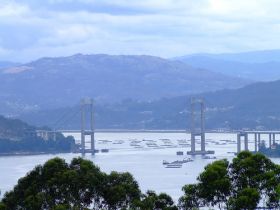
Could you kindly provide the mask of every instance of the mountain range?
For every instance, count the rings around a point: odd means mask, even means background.
[[[229,76],[237,76],[237,77],[249,79],[257,81],[270,81],[280,79],[280,50],[269,50],[265,51],[257,51],[241,53],[235,53],[213,54],[192,54],[185,56],[177,57],[173,59],[182,61],[197,68],[202,68],[210,70],[216,72],[225,74]]]
[[[6,115],[15,115],[28,122],[35,125],[45,125],[55,128],[79,128],[80,115],[79,99],[86,95],[95,98],[95,117],[97,128],[133,129],[182,129],[189,128],[190,110],[190,98],[194,96],[204,98],[206,103],[206,124],[209,129],[221,128],[236,129],[245,128],[256,129],[280,129],[280,109],[278,105],[280,101],[280,95],[278,91],[280,87],[280,80],[277,80],[279,72],[276,68],[269,67],[268,63],[278,65],[279,59],[279,51],[250,52],[242,54],[208,54],[184,56],[188,61],[179,58],[169,60],[151,56],[121,56],[99,55],[83,55],[79,54],[68,57],[50,58],[43,58],[36,61],[0,70],[0,112]],[[215,62],[217,68],[210,70],[201,69],[202,65],[211,69],[207,62]],[[252,76],[256,80],[274,80],[276,81],[257,82],[253,83]],[[221,61],[232,67],[224,69]],[[60,118],[65,114],[67,119]],[[268,70],[264,72],[265,65]],[[203,56],[204,62],[200,62]],[[244,68],[241,72],[241,64]],[[189,63],[197,67],[192,67]]]
[[[178,58],[183,57],[202,56],[209,57],[215,59],[219,59],[223,60],[239,62],[248,63],[264,63],[269,62],[276,61],[280,62],[280,51],[279,49],[275,49],[273,50],[263,50],[251,51],[235,53],[203,53],[191,54],[184,56],[176,57]]]
[[[159,99],[163,97],[173,97],[177,96],[227,88],[236,88],[241,87],[253,81],[251,81],[198,68],[194,68],[182,62],[150,56],[128,56],[122,55],[118,56],[106,55],[86,55],[79,54],[68,57],[44,58],[29,63],[0,69],[0,113],[14,116],[20,114],[43,109],[54,109],[59,107],[72,106],[78,103],[81,98],[87,96],[93,97],[97,103],[113,103],[118,102],[124,99],[143,100],[143,101]]]

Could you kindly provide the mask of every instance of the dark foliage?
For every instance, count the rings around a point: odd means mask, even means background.
[[[0,154],[26,153],[41,153],[39,152],[46,153],[68,152],[71,152],[74,144],[75,144],[74,139],[71,137],[67,137],[59,138],[55,140],[49,139],[51,140],[45,140],[39,137],[26,137],[18,141],[6,139],[0,139]]]
[[[254,154],[247,152],[242,152],[230,163],[226,160],[218,160],[206,166],[204,171],[197,177],[198,183],[194,184],[190,184],[183,187],[184,195],[180,198],[177,207],[169,195],[162,193],[158,194],[153,191],[149,191],[145,194],[142,194],[136,181],[130,173],[124,173],[112,172],[109,174],[104,173],[90,161],[79,158],[73,159],[70,164],[66,163],[63,159],[55,158],[48,161],[43,165],[37,166],[24,177],[20,179],[12,191],[5,194],[0,204],[0,210],[43,210],[47,209],[56,210],[128,210],[190,210],[199,209],[202,207],[208,207],[231,210],[253,210],[259,207],[270,209],[279,209],[280,205],[280,167],[272,162],[262,154]]]
[[[90,161],[79,158],[73,159],[71,163],[67,164],[63,159],[55,158],[48,161],[43,165],[37,166],[24,177],[20,179],[12,191],[5,194],[0,204],[0,210],[14,210],[18,209],[25,210],[43,210],[47,209],[56,210],[84,210],[88,209],[97,210],[123,210],[127,209],[134,210],[178,210],[171,197],[163,193],[158,195],[152,191],[148,191],[146,195],[142,195],[137,183],[131,174],[125,173],[111,172],[109,175],[104,173]]]
[[[37,135],[36,130],[38,129],[42,129],[37,127],[31,126],[24,122],[20,120],[14,119],[8,119],[0,115],[0,154],[28,153],[45,153],[70,152],[73,148],[75,144],[73,137],[64,137],[61,133],[57,133],[55,139],[50,137],[47,141]],[[42,128],[48,130],[48,128]]]
[[[279,209],[280,205],[280,167],[260,153],[254,154],[247,152],[242,152],[230,163],[226,160],[222,160],[216,161],[206,166],[204,171],[199,175],[197,184],[184,186],[183,190],[185,194],[180,198],[179,203],[180,208],[185,210],[189,209],[198,208],[204,206],[213,207],[221,209],[238,210],[254,210],[259,205],[264,205],[263,207],[271,209]]]

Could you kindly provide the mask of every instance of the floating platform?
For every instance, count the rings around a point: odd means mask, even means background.
[[[193,151],[188,151],[187,154],[190,155],[204,155],[211,154],[215,154],[215,151],[197,151],[191,152]]]
[[[109,151],[109,149],[101,149],[101,152],[104,153],[108,153]]]
[[[177,165],[181,164],[181,165],[185,163],[192,162],[193,162],[193,159],[189,158],[185,158],[182,160],[178,160],[171,162],[169,162],[165,160],[164,159],[162,164],[165,165]]]

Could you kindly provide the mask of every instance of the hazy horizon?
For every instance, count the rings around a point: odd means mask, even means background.
[[[159,55],[143,54],[136,54],[138,53],[132,54],[127,54],[121,53],[117,54],[103,53],[97,53],[91,52],[93,53],[88,52],[88,53],[75,52],[71,54],[59,55],[55,56],[49,55],[38,57],[36,57],[33,59],[21,61],[16,59],[10,60],[6,59],[6,60],[3,59],[2,61],[0,58],[0,62],[13,62],[21,64],[27,63],[35,61],[39,59],[46,58],[53,58],[66,57],[73,56],[81,54],[82,55],[100,55],[119,56],[148,56],[157,57],[165,59],[171,59],[190,56],[194,56],[199,55],[197,56],[203,55],[201,56],[208,55],[212,55],[216,56],[221,55],[227,55],[242,54],[258,52],[266,52],[279,51],[280,53],[280,48],[278,49],[269,49],[257,50],[253,50],[233,52],[218,52],[216,53],[206,52],[188,53],[172,57],[164,57]]]

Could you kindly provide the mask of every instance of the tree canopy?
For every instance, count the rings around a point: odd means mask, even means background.
[[[204,171],[197,177],[198,183],[184,186],[183,188],[184,194],[179,201],[179,205],[181,209],[189,209],[198,208],[202,206],[215,207],[222,209],[238,210],[245,209],[252,210],[259,206],[265,207],[271,209],[280,207],[280,169],[278,165],[273,163],[270,159],[259,153],[255,154],[248,152],[240,152],[237,157],[233,159],[231,163],[226,160],[218,160],[206,166]]]
[[[37,166],[24,177],[19,179],[18,183],[13,190],[5,194],[0,204],[0,210],[11,210],[15,209],[28,210],[38,210],[42,209],[61,210],[71,209],[76,210],[84,210],[88,209],[99,210],[112,210],[135,209],[151,210],[155,209],[164,210],[172,210],[176,209],[173,201],[171,197],[163,193],[158,195],[149,191],[147,194],[142,194],[140,190],[137,182],[130,173],[119,173],[114,171],[109,174],[104,173],[90,161],[80,158],[75,158],[68,164],[63,159],[55,158],[48,161],[43,165]]]

